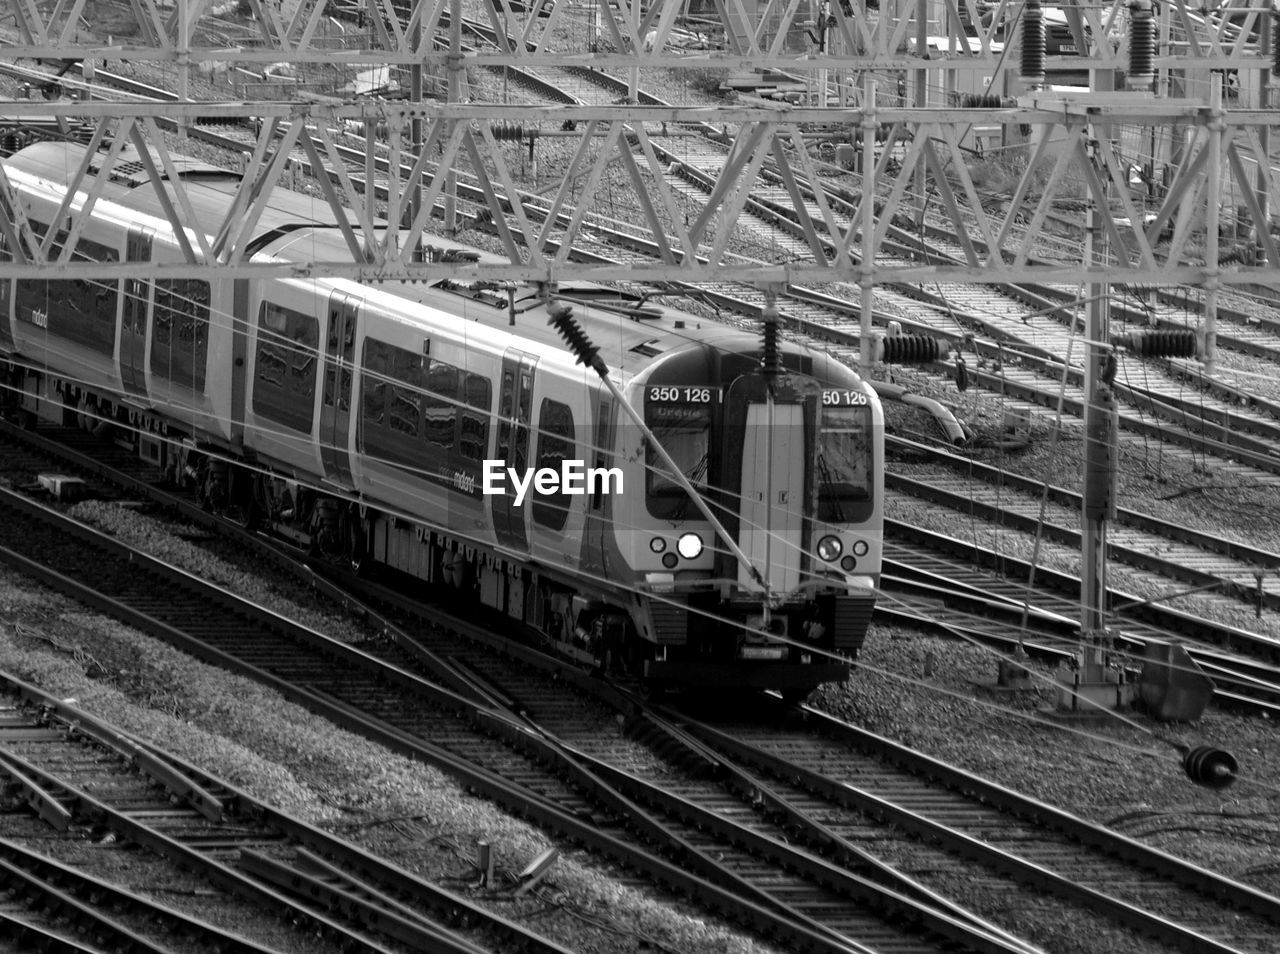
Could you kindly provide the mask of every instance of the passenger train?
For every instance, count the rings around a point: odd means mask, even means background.
[[[772,688],[800,698],[822,683],[845,680],[865,635],[878,590],[882,548],[883,416],[873,388],[835,358],[783,343],[776,373],[766,373],[759,338],[591,283],[499,288],[451,279],[412,283],[290,278],[51,280],[24,278],[0,282],[0,381],[8,413],[59,424],[97,420],[174,480],[190,482],[208,508],[408,585],[438,584],[527,626],[558,651],[590,666],[631,673],[647,686]],[[164,263],[184,260],[144,164],[126,150],[106,174],[82,144],[42,142],[2,161],[25,215],[39,235],[56,230],[51,256],[58,255],[74,223],[83,227],[75,259]],[[250,248],[256,261],[331,261],[349,254],[327,204],[277,188]],[[241,184],[239,175],[190,159],[177,164],[198,222],[220,223]],[[558,340],[548,314],[567,308],[602,356],[617,395]],[[85,222],[83,192],[63,220],[54,221],[74,172],[87,163],[90,177],[108,177]],[[651,440],[659,441],[733,541],[742,560],[661,461]],[[478,260],[483,253],[428,236],[432,260]],[[543,474],[520,500],[512,482],[533,471]],[[619,401],[632,405],[649,433],[632,421]]]

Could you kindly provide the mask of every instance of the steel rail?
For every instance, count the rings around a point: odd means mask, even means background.
[[[1083,541],[1080,531],[977,499],[960,492],[945,489],[927,481],[886,472],[886,488],[915,498],[932,502],[967,515],[976,515],[999,526],[1027,532],[1079,550]],[[1209,587],[1235,597],[1251,606],[1258,605],[1271,609],[1280,608],[1280,594],[1268,592],[1257,584],[1252,585],[1242,584],[1221,574],[1184,565],[1175,559],[1167,558],[1113,541],[1107,541],[1107,554],[1121,562],[1202,588]],[[1280,643],[1258,635],[1258,645],[1268,645],[1271,652],[1280,653]]]
[[[253,881],[234,869],[162,832],[146,819],[144,813],[116,808],[77,785],[65,775],[56,775],[26,759],[20,759],[10,754],[10,760],[20,766],[22,773],[47,789],[59,789],[62,801],[76,817],[88,818],[131,842],[144,847],[186,869],[196,871],[211,884],[235,897],[262,904],[273,910],[284,909],[292,917],[376,954],[391,954],[385,949],[350,931],[343,925],[316,913]],[[210,936],[221,949],[246,954],[261,954],[265,949],[258,945],[144,899],[135,898],[132,893],[108,886],[102,893],[128,908],[139,909],[176,933],[190,931],[196,936]],[[10,690],[31,699],[32,687],[5,673],[0,678]],[[97,884],[72,874],[64,881],[76,884],[80,893],[94,896],[100,891]],[[92,905],[68,897],[63,903],[85,915]],[[126,927],[112,925],[112,930],[127,937],[131,934]],[[10,853],[21,852],[16,846],[7,846]],[[476,954],[472,951],[458,949],[457,954]],[[46,705],[40,711],[47,713],[54,707]],[[74,722],[67,727],[74,730]]]
[[[759,931],[788,939],[796,948],[821,952],[849,951],[851,942],[809,925],[776,901],[763,905],[757,889],[745,889],[737,875],[716,868],[715,862],[696,849],[685,850],[658,821],[577,763],[561,762],[587,794],[631,821],[663,850],[677,849],[677,863],[625,842],[563,808],[559,803],[470,762],[405,730],[370,717],[338,698],[288,681],[209,644],[206,639],[194,639],[176,628],[94,592],[92,587],[46,569],[1,547],[0,558],[63,592],[165,640],[203,660],[268,684],[289,699],[315,711],[337,724],[371,738],[400,753],[431,762],[512,810],[681,890]],[[238,600],[239,612],[274,630],[288,630],[299,638],[322,642],[331,667],[375,666],[381,682],[449,710],[471,713],[477,725],[542,756],[555,756],[558,746],[509,717],[373,658],[361,651],[321,636],[254,605]],[[217,589],[138,553],[130,557],[138,573],[145,567],[183,579],[189,589],[209,592]],[[129,551],[122,543],[65,520],[66,534],[94,540],[109,550]],[[42,513],[46,519],[64,519],[40,506],[0,490],[0,498],[10,510]]]
[[[810,706],[801,706],[809,726],[847,745],[943,786],[973,800],[1055,831],[1107,855],[1167,877],[1179,884],[1280,925],[1280,898],[1147,845],[1058,808],[947,763]],[[845,782],[836,782],[681,713],[668,713],[671,718],[706,744],[780,777],[798,777],[826,798],[858,805],[862,811],[885,811],[913,826],[908,809],[900,809]],[[982,842],[969,847],[982,853]],[[1146,927],[1161,930],[1153,922]]]
[[[382,859],[250,796],[242,789],[112,725],[70,703],[10,675],[0,673],[0,681],[44,714],[45,720],[61,724],[123,758],[210,821],[224,821],[236,816],[277,830],[327,857],[338,858],[348,871],[363,870],[374,881],[392,886],[400,893],[414,896],[416,904],[439,914],[454,924],[483,924],[500,935],[513,948],[533,954],[569,954],[566,949],[452,891],[423,880]],[[442,933],[432,944],[449,945],[456,942]],[[422,936],[424,928],[418,924],[404,940]],[[475,946],[464,941],[457,949],[462,953]],[[440,933],[426,926],[431,936]]]

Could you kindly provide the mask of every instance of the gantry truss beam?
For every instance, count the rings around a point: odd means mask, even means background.
[[[878,108],[869,85],[864,108],[551,106],[352,104],[68,104],[63,118],[87,122],[97,158],[69,171],[79,197],[65,214],[99,206],[112,173],[144,179],[186,259],[168,266],[78,262],[75,226],[59,256],[47,261],[53,238],[30,229],[8,177],[0,175],[0,225],[12,260],[0,263],[0,277],[157,274],[173,277],[221,274],[343,275],[365,279],[454,276],[480,281],[543,280],[569,277],[648,282],[738,280],[770,283],[982,281],[1117,282],[1218,286],[1280,281],[1280,249],[1267,223],[1280,204],[1280,187],[1268,151],[1274,111],[1223,109],[1220,103],[1160,100],[1136,94],[1066,98],[1045,92],[1006,109],[949,110]],[[260,117],[239,194],[220,220],[197,221],[161,126],[207,117],[243,118],[248,110]],[[315,175],[314,204],[345,236],[346,254],[338,260],[274,264],[248,261],[244,252],[273,187],[299,171]],[[975,181],[975,156],[961,141],[970,126],[1024,137],[1022,170],[994,198]],[[488,227],[497,236],[501,261],[478,263],[414,261],[415,238],[443,227]],[[586,242],[599,246],[606,224],[617,222],[620,193],[635,197],[622,214],[653,242],[651,258],[610,265],[577,261],[570,254]],[[568,161],[559,184],[533,193],[520,190],[526,143],[505,141],[514,123],[555,138]],[[1163,194],[1135,195],[1131,142],[1177,128],[1179,151]],[[815,153],[831,129],[860,132],[856,150],[868,188],[829,188]],[[902,256],[895,241],[901,223],[920,222],[946,220],[958,237],[955,258]],[[768,211],[779,239],[774,248],[744,249],[734,227],[760,205],[750,192],[766,181],[786,190],[787,201]],[[684,163],[682,135],[713,122],[728,133],[719,159]],[[1223,265],[1222,202],[1232,195],[1232,227],[1252,251]],[[1085,208],[1109,209],[1094,243],[1082,242]],[[345,133],[355,124],[386,130],[381,140],[356,140]],[[18,117],[47,113],[48,103],[16,102],[9,107]]]
[[[884,0],[876,6],[847,0],[717,0],[700,5],[699,29],[719,42],[720,49],[689,49],[689,32],[680,21],[686,0],[613,0],[609,2],[468,0],[464,16],[490,29],[467,34],[467,64],[476,66],[578,64],[602,67],[678,67],[812,71],[827,68],[1016,71],[1020,41],[1021,0]],[[88,0],[7,0],[1,5],[16,28],[17,40],[6,52],[15,58],[173,61],[177,63],[337,63],[446,64],[455,53],[439,43],[453,13],[462,14],[461,0],[303,0],[289,4],[248,0],[254,23],[241,42],[228,45],[220,12],[226,5],[209,0],[179,0],[175,7],[155,0],[131,0],[137,31],[106,41],[84,28]],[[1190,57],[1220,68],[1257,67],[1258,43],[1249,39],[1252,30],[1266,35],[1271,25],[1262,3],[1228,0],[1206,14],[1204,5],[1179,0],[1158,4],[1157,69],[1183,66]],[[1062,4],[1078,56],[1049,56],[1048,68],[1123,68],[1128,59],[1129,0],[1112,0],[1100,4]],[[592,49],[566,47],[562,28],[573,19],[591,20]],[[344,42],[335,47],[332,24],[342,25]]]

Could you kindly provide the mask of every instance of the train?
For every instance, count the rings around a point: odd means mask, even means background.
[[[336,277],[206,278],[114,277],[106,269],[103,280],[19,278],[0,281],[0,392],[7,415],[64,426],[80,422],[121,442],[172,482],[190,486],[207,509],[328,559],[409,587],[437,586],[592,670],[623,674],[649,690],[770,689],[801,699],[821,684],[846,681],[867,633],[879,586],[883,541],[884,418],[872,385],[834,357],[781,340],[767,369],[761,337],[592,282],[486,284],[455,279],[362,282]],[[58,257],[73,227],[80,230],[73,259],[126,264],[185,260],[147,168],[128,146],[107,171],[85,144],[49,141],[31,145],[2,160],[13,193],[37,236],[56,230],[48,256]],[[328,204],[276,187],[250,246],[254,262],[337,261],[350,254]],[[176,158],[196,223],[220,223],[242,183],[240,174],[193,159]],[[567,313],[598,349],[608,382],[565,347],[548,318]],[[427,234],[427,261],[482,261],[489,253]],[[89,169],[81,190],[55,222],[76,170]],[[100,191],[87,216],[83,211],[90,187]],[[670,471],[655,442],[685,479]]]

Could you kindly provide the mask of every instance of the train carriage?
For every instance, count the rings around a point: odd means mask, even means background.
[[[784,344],[770,368],[756,337],[581,282],[500,290],[458,281],[362,284],[342,279],[242,279],[204,281],[40,282],[57,315],[38,328],[32,281],[2,282],[8,386],[50,418],[87,400],[170,475],[194,480],[208,507],[293,539],[321,555],[446,587],[529,626],[564,654],[659,685],[775,688],[796,696],[848,674],[874,607],[882,548],[883,420],[873,389],[832,357]],[[143,163],[126,156],[88,215],[75,223],[84,231],[79,254],[144,261],[177,261],[179,252]],[[276,189],[249,242],[259,259],[300,261],[340,257],[346,247],[324,204]],[[5,160],[10,180],[32,211],[56,210],[71,170],[85,161],[84,146],[47,143]],[[234,174],[181,162],[196,220],[217,222],[239,186]],[[547,317],[570,313],[598,349],[622,401],[564,347]],[[475,250],[430,237],[432,257],[477,257]],[[667,470],[654,442],[668,453],[697,495]],[[644,429],[634,424],[622,402],[642,416]]]

